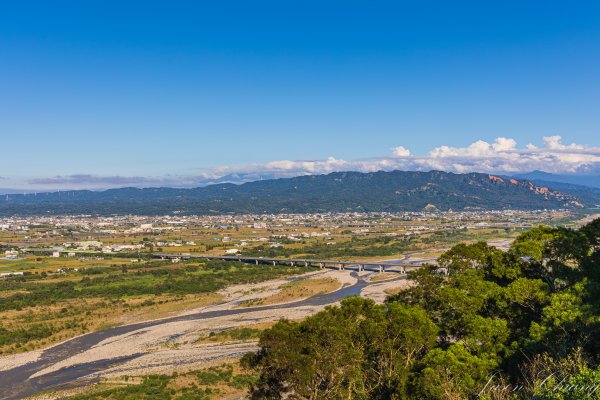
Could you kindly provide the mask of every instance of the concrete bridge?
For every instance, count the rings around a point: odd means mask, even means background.
[[[416,269],[427,263],[432,264],[436,263],[436,259],[430,259],[415,261],[409,261],[406,255],[404,260],[392,261],[370,262],[359,261],[319,259],[297,258],[275,258],[248,256],[228,255],[223,256],[188,253],[154,253],[152,257],[163,259],[181,259],[185,260],[194,259],[200,259],[230,261],[234,261],[257,264],[285,265],[293,266],[302,265],[306,267],[311,266],[317,266],[322,269],[324,268],[344,270],[348,269],[360,271],[373,271],[384,272],[386,271],[404,274],[410,269]]]

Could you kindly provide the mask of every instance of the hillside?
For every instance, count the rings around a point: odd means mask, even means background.
[[[144,189],[132,188],[113,189],[99,192],[82,190],[78,191],[12,195],[6,195],[0,203],[0,215],[69,214],[136,214],[153,215],[177,212],[184,214],[250,213],[375,211],[417,211],[425,209],[456,210],[481,209],[532,209],[578,207],[585,206],[580,200],[571,194],[534,184],[526,180],[509,179],[479,173],[457,174],[437,171],[423,172],[392,171],[371,173],[345,172],[252,182],[240,185],[220,184],[194,189],[148,188]]]
[[[530,179],[531,182],[539,186],[544,186],[553,188],[555,190],[570,194],[574,196],[583,203],[588,205],[598,207],[600,204],[600,188],[596,187],[555,181],[549,181],[541,179]]]
[[[515,175],[515,178],[529,180],[533,182],[541,181],[546,182],[553,182],[576,185],[591,187],[598,189],[600,189],[600,175],[596,174],[578,175],[553,174],[540,171],[532,171],[532,172]]]

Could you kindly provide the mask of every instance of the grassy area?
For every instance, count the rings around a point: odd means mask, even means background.
[[[263,329],[254,328],[250,327],[240,327],[238,328],[233,328],[229,329],[219,332],[212,332],[207,336],[200,339],[197,343],[222,343],[229,342],[246,341],[258,339]]]
[[[307,272],[308,268],[245,264],[234,262],[210,261],[199,263],[189,263],[173,264],[169,262],[153,261],[145,264],[111,265],[68,271],[57,275],[32,274],[0,280],[0,310],[2,317],[0,324],[0,354],[5,354],[35,349],[87,332],[128,322],[163,317],[185,309],[217,302],[220,298],[214,293],[228,285],[252,283]]]
[[[376,273],[371,276],[370,281],[373,282],[383,281],[389,279],[398,277],[398,273],[388,272],[385,272],[381,273]]]
[[[180,374],[176,373],[169,375],[152,375],[141,377],[132,377],[126,376],[119,379],[111,379],[96,385],[85,388],[82,393],[70,396],[66,393],[59,394],[60,398],[72,400],[94,400],[99,399],[122,400],[138,399],[153,400],[167,400],[171,399],[184,400],[208,400],[219,399],[237,394],[241,396],[246,393],[249,385],[257,379],[255,375],[240,368],[238,364],[225,364],[220,366],[203,369]]]
[[[19,310],[11,310],[3,313],[0,328],[0,353],[4,354],[30,350],[46,346],[86,332],[101,330],[127,323],[164,317],[174,314],[183,309],[217,303],[222,297],[215,293],[193,295],[181,296],[152,296],[138,297],[115,300],[108,300],[100,298],[71,299],[44,306],[29,307]]]
[[[246,342],[257,341],[261,333],[265,330],[272,327],[277,322],[273,321],[274,322],[263,322],[237,327],[227,329],[220,331],[214,331],[209,333],[208,335],[204,334],[195,342],[199,345],[206,344],[226,343],[235,342]]]
[[[331,278],[317,278],[313,279],[308,279],[293,281],[280,287],[281,290],[274,294],[267,297],[248,300],[240,303],[240,307],[249,307],[266,305],[282,303],[314,296],[318,294],[334,291],[340,287],[340,283],[338,280]]]
[[[394,287],[396,288],[385,289],[384,292],[385,293],[390,296],[392,296],[396,295],[404,290],[406,290],[406,287]]]

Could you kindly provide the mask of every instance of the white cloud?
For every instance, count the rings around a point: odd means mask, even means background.
[[[547,148],[553,150],[565,150],[569,149],[576,150],[583,150],[585,146],[573,144],[566,146],[561,143],[561,136],[557,135],[553,136],[548,136],[543,138],[544,143]]]
[[[410,150],[402,146],[398,146],[394,148],[393,149],[393,155],[397,157],[407,157],[411,155],[411,154]]]
[[[488,157],[501,152],[508,152],[515,149],[517,144],[515,139],[500,137],[495,139],[495,143],[491,144],[482,140],[478,140],[464,148],[460,148],[445,146],[436,147],[429,152],[429,156],[435,158],[460,157],[460,156],[467,157]]]
[[[507,151],[512,150],[516,147],[517,143],[514,139],[509,138],[499,137],[500,138],[496,138],[495,142],[492,146],[493,150],[498,152],[503,151]]]
[[[297,174],[301,171],[308,174],[313,173],[327,173],[337,171],[343,169],[349,162],[337,159],[333,157],[329,157],[324,160],[302,160],[298,161],[284,160],[274,161],[258,164],[254,164],[238,167],[231,167],[227,166],[212,168],[212,175],[217,177],[221,175],[243,173],[282,174]]]

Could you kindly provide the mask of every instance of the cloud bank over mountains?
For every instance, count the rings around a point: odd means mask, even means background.
[[[37,187],[56,187],[77,188],[75,187],[90,188],[125,187],[129,186],[140,187],[171,186],[187,186],[194,185],[197,181],[197,177],[170,176],[156,177],[132,176],[102,176],[87,174],[72,174],[74,175],[57,176],[46,178],[36,178],[28,180],[29,185]]]
[[[497,137],[493,143],[478,140],[466,147],[456,147],[444,146],[436,147],[423,156],[412,155],[411,151],[403,146],[393,147],[391,156],[347,161],[330,157],[324,160],[315,160],[295,161],[285,160],[234,167],[218,167],[205,174],[204,182],[215,181],[222,181],[226,178],[245,180],[255,180],[264,177],[287,177],[310,174],[325,174],[330,172],[351,170],[365,172],[397,170],[440,170],[459,173],[474,172],[483,172],[509,175],[539,170],[551,173],[572,174],[591,174],[600,172],[600,147],[587,147],[576,144],[563,145],[560,136],[543,137],[543,146],[539,147],[529,144],[521,149],[513,138]]]
[[[409,149],[401,145],[391,149],[390,156],[352,160],[345,160],[332,157],[320,160],[282,160],[238,166],[224,166],[211,168],[200,173],[183,176],[169,175],[158,177],[128,176],[102,176],[83,174],[30,179],[27,185],[37,188],[59,188],[74,189],[78,188],[101,189],[112,187],[134,186],[141,187],[167,186],[174,187],[192,187],[224,182],[237,183],[259,180],[346,171],[372,172],[382,170],[417,170],[421,171],[438,170],[460,173],[479,172],[510,175],[538,170],[558,174],[576,174],[580,175],[600,173],[600,147],[591,147],[578,144],[563,144],[560,136],[548,136],[543,138],[543,144],[540,148],[530,143],[521,148],[513,138],[497,137],[492,144],[479,139],[466,147],[439,146],[434,148],[424,155],[413,155]]]

